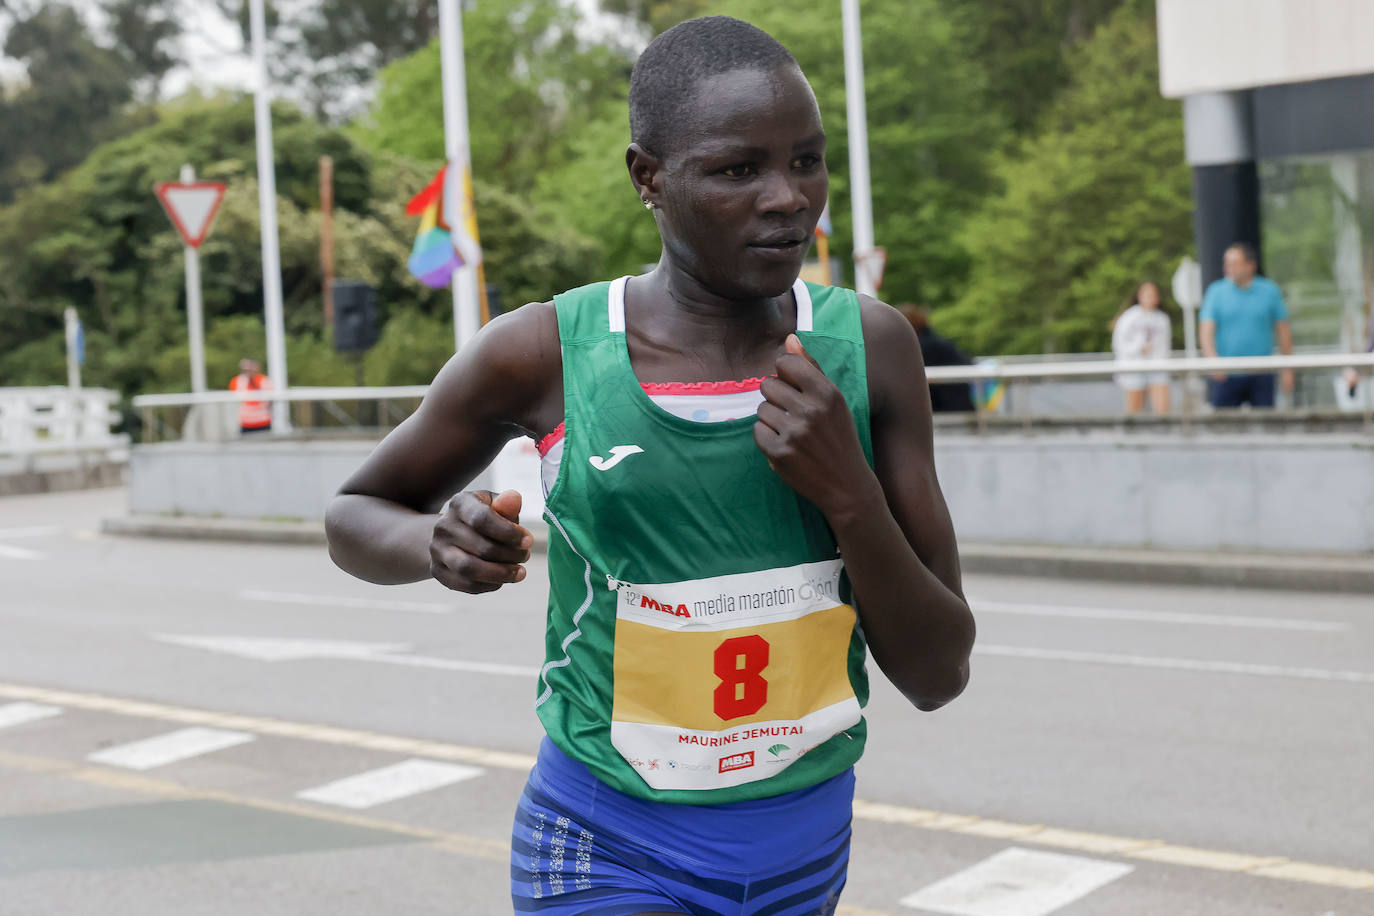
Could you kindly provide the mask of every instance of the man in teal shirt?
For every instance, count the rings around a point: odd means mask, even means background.
[[[1208,357],[1272,356],[1276,337],[1279,349],[1284,354],[1292,354],[1292,338],[1287,309],[1278,285],[1257,274],[1257,257],[1254,247],[1245,242],[1236,242],[1224,254],[1225,277],[1212,283],[1206,291],[1200,315],[1200,337],[1204,355]],[[1212,377],[1211,400],[1214,407],[1238,407],[1245,403],[1258,407],[1272,407],[1276,398],[1273,374],[1216,374]],[[1283,370],[1281,376],[1283,391],[1292,392],[1294,384],[1293,370]]]

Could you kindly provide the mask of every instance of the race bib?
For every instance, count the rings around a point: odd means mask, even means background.
[[[859,722],[862,715],[848,676],[848,654],[856,617],[853,608],[838,598],[843,561],[835,560],[683,582],[639,585],[608,578],[608,587],[618,592],[611,733],[613,745],[654,790],[704,790],[736,786],[774,775],[823,742]]]

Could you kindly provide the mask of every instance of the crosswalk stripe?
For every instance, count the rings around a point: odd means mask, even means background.
[[[90,754],[87,759],[94,762],[137,770],[147,770],[253,741],[255,737],[248,733],[199,727],[189,727],[160,735],[104,749]]]
[[[63,711],[60,707],[28,702],[14,702],[0,706],[0,729],[19,725],[48,718],[59,715]]]
[[[954,916],[1047,916],[1131,872],[1132,866],[1101,860],[1010,847],[969,868],[949,876],[901,900],[902,906]]]
[[[296,797],[306,800],[360,810],[439,788],[479,776],[484,772],[481,768],[414,758],[399,763],[355,775],[299,792]]]
[[[334,745],[410,754],[527,773],[536,762],[533,755],[329,726],[177,706],[51,688],[0,682],[0,698],[50,703],[69,707],[172,722],[206,724]],[[855,799],[853,816],[860,821],[901,824],[913,828],[1002,838],[1019,842],[1096,852],[1112,848],[1111,854],[1134,857],[1146,850],[1163,850],[1155,855],[1173,855],[1173,864],[1208,870],[1216,869],[1216,861],[1209,855],[1190,857],[1192,850],[1160,841],[1084,833],[1036,824],[1024,824]],[[1244,873],[1292,882],[1374,891],[1374,871],[1292,861],[1267,859]]]

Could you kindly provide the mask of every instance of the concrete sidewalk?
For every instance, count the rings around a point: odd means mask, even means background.
[[[993,574],[1329,592],[1374,593],[1374,556],[1315,554],[1302,555],[1065,547],[1045,545],[966,542],[960,544],[962,567],[968,573]],[[324,545],[325,539],[322,522],[269,521],[161,516],[126,516],[103,519],[101,532],[114,535],[274,543]],[[547,549],[548,528],[542,521],[530,523],[537,551]]]

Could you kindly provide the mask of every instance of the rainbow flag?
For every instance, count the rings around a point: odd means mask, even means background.
[[[481,251],[478,239],[470,176],[464,166],[462,183],[446,181],[449,168],[446,164],[429,185],[409,202],[405,210],[408,215],[422,217],[408,263],[409,270],[419,281],[432,288],[441,288],[448,285],[454,271],[463,266],[475,266],[481,263]],[[456,221],[449,217],[454,213],[459,214]],[[454,231],[454,221],[459,228]]]

